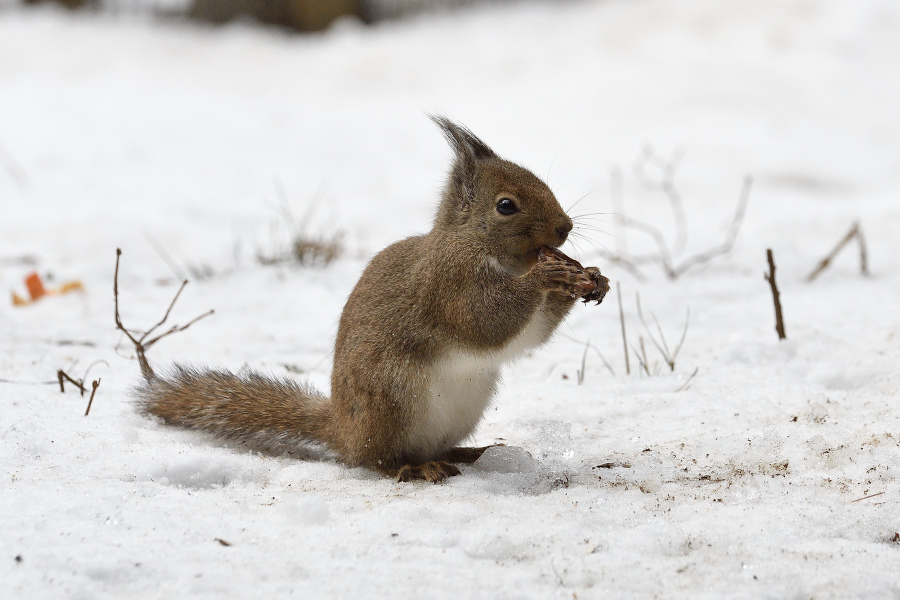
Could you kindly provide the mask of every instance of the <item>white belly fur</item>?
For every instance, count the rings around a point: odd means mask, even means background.
[[[472,353],[457,348],[446,353],[432,364],[427,374],[430,395],[413,417],[407,447],[413,458],[424,460],[435,459],[471,435],[489,404],[496,390],[502,364],[523,356],[525,352],[544,343],[548,334],[548,327],[541,307],[523,331],[506,346],[497,352]]]

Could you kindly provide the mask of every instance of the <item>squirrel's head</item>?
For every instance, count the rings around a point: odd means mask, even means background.
[[[463,237],[482,246],[503,269],[515,274],[525,274],[537,261],[539,249],[544,246],[558,247],[564,243],[573,226],[572,220],[566,215],[548,186],[529,170],[501,158],[467,128],[442,117],[432,116],[432,120],[440,127],[456,155],[437,215],[435,228]]]

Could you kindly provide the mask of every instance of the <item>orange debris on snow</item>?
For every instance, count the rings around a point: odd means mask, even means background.
[[[35,301],[46,295],[47,291],[40,277],[37,272],[31,272],[25,279],[25,283],[29,293],[31,301]]]
[[[12,292],[12,302],[14,306],[22,306],[33,303],[45,296],[63,294],[83,290],[83,284],[78,280],[65,283],[56,289],[47,289],[44,284],[40,276],[37,272],[33,272],[26,276],[24,282],[30,298],[25,300],[15,292]]]

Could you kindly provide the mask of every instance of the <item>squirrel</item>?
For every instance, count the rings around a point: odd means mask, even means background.
[[[175,366],[167,375],[150,374],[136,392],[143,411],[174,425],[205,431],[230,440],[267,444],[298,442],[323,444],[350,466],[362,466],[400,481],[424,480],[435,483],[461,473],[456,464],[475,462],[486,449],[456,446],[472,434],[496,391],[502,365],[547,341],[578,299],[601,301],[609,286],[596,267],[585,268],[558,250],[574,226],[547,185],[530,171],[497,155],[467,128],[444,117],[432,116],[455,154],[431,232],[391,244],[372,259],[344,305],[336,338],[330,399],[304,383],[259,374]]]

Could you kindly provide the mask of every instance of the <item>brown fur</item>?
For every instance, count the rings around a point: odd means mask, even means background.
[[[558,261],[538,261],[539,248],[560,246],[573,226],[546,185],[529,171],[499,157],[469,130],[440,117],[434,119],[454,148],[456,157],[431,232],[392,244],[373,258],[345,304],[336,341],[330,401],[310,388],[287,380],[271,380],[256,374],[236,375],[220,371],[193,371],[179,367],[167,377],[150,379],[139,391],[145,410],[174,424],[209,431],[228,438],[257,441],[290,439],[326,443],[347,464],[365,466],[401,480],[421,479],[435,483],[460,472],[451,462],[473,462],[485,449],[455,449],[433,457],[412,446],[411,431],[421,418],[431,392],[430,369],[451,350],[487,357],[506,348],[542,310],[540,341],[547,340],[574,303],[577,292],[585,283],[585,275],[578,267]],[[511,216],[501,215],[495,206],[502,196],[513,200],[521,212]]]

